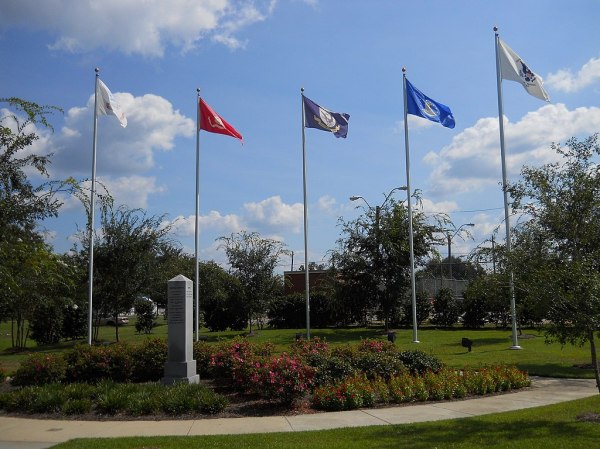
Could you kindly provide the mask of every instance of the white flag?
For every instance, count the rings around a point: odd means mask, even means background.
[[[533,72],[519,56],[509,47],[503,41],[499,39],[499,50],[501,78],[515,81],[521,84],[530,95],[545,101],[549,101],[549,97],[543,86],[543,81],[541,77]]]
[[[127,127],[127,119],[125,115],[122,111],[120,106],[109,89],[102,81],[103,80],[98,79],[99,85],[99,89],[100,97],[97,106],[97,110],[99,114],[106,115],[114,115],[119,121],[122,127]]]

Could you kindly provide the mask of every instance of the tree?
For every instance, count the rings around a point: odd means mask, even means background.
[[[55,295],[64,296],[70,286],[67,272],[58,257],[52,254],[51,248],[43,242],[43,238],[37,228],[39,221],[57,215],[61,203],[56,194],[60,191],[71,191],[76,183],[71,179],[61,182],[47,181],[34,185],[30,177],[47,177],[51,154],[45,155],[36,154],[30,147],[40,138],[36,131],[38,126],[52,130],[48,116],[61,109],[50,106],[41,106],[15,97],[1,100],[16,112],[9,112],[0,116],[0,286],[0,319],[11,318],[13,326],[13,347],[24,349],[29,334],[28,321],[33,318],[36,307]]]
[[[461,313],[460,305],[452,290],[447,288],[441,288],[436,294],[434,298],[433,309],[433,315],[431,322],[434,324],[446,327],[450,327],[456,323]]]
[[[224,248],[231,268],[231,274],[237,278],[241,285],[243,297],[247,305],[248,319],[250,326],[250,332],[252,332],[252,319],[258,319],[266,313],[269,300],[282,291],[282,280],[273,273],[281,256],[288,253],[283,243],[275,240],[262,238],[258,233],[242,231],[227,237],[223,236],[218,239],[221,243],[220,248]]]
[[[125,206],[114,209],[111,202],[102,204],[101,215],[101,229],[95,239],[94,252],[94,305],[95,321],[94,338],[96,340],[100,316],[108,314],[114,318],[115,326],[115,339],[119,341],[118,315],[129,311],[133,306],[135,298],[146,293],[146,289],[159,274],[161,266],[159,262],[162,254],[174,244],[169,237],[170,227],[164,225],[164,216],[147,216],[145,212],[139,209],[130,209]],[[83,248],[79,255],[80,263],[86,263],[88,255],[88,240],[83,238]],[[168,279],[164,278],[165,285]]]
[[[600,329],[600,167],[597,162],[600,151],[597,133],[581,141],[575,138],[568,140],[565,146],[553,143],[551,148],[562,157],[561,161],[538,167],[524,167],[521,172],[522,180],[507,188],[513,199],[513,209],[530,218],[521,225],[521,245],[510,254],[510,261],[515,272],[529,261],[527,269],[529,284],[523,287],[530,298],[538,298],[549,305],[547,314],[550,324],[546,329],[548,338],[557,340],[562,344],[568,343],[582,345],[589,341],[592,362],[595,372],[597,387],[600,392],[600,368],[597,354],[595,335]]]
[[[393,311],[399,308],[403,296],[410,287],[410,259],[408,210],[403,202],[399,203],[392,200],[374,209],[370,207],[357,219],[347,222],[340,220],[342,235],[338,241],[338,249],[332,253],[331,263],[339,273],[340,292],[343,296],[343,301],[352,306],[348,316],[354,319],[362,318],[360,322],[366,321],[367,310],[376,309],[383,319],[387,331]],[[413,241],[415,266],[423,265],[425,258],[431,251],[433,244],[439,243],[439,238],[435,237],[435,232],[441,226],[429,224],[423,212],[417,211],[413,213]],[[444,217],[434,216],[435,220],[445,220]]]
[[[222,331],[228,328],[235,330],[243,330],[246,326],[249,312],[248,304],[244,299],[241,283],[237,278],[227,272],[214,261],[200,263],[199,270],[200,283],[199,287],[200,305],[204,312],[204,323],[210,331]]]
[[[144,332],[146,334],[150,334],[155,325],[155,306],[153,302],[149,299],[144,297],[140,297],[135,300],[134,305],[135,312],[136,316],[136,322],[135,326],[138,333]]]

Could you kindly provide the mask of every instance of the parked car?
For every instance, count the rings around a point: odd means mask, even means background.
[[[106,315],[100,318],[100,325],[106,325],[113,326],[115,325],[114,316],[110,316]],[[126,315],[118,315],[117,320],[119,326],[123,325],[127,325],[129,322],[129,317]]]

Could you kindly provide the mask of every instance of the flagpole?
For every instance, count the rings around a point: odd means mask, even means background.
[[[407,125],[408,115],[407,111],[408,107],[406,84],[406,69],[402,67],[403,77],[403,88],[404,110],[405,145],[406,161],[407,191],[407,198],[409,221],[409,245],[410,253],[411,275],[412,312],[413,330],[413,343],[421,343],[418,339],[417,313],[416,300],[416,288],[414,262],[413,224],[413,218],[411,202],[410,166],[410,157],[408,133],[408,123]]]
[[[502,177],[502,183],[504,203],[506,238],[506,246],[507,254],[511,253],[511,240],[510,219],[508,202],[507,179],[505,155],[505,142],[504,135],[502,90],[499,45],[499,39],[498,28],[494,26],[495,38],[495,43],[498,104],[500,142],[501,155]],[[511,349],[522,349],[518,342],[517,331],[514,280],[514,275],[511,268],[509,275],[510,302],[512,321],[512,344]]]
[[[92,166],[92,178],[90,198],[89,236],[89,252],[89,269],[88,302],[88,345],[92,345],[92,339],[93,291],[93,278],[94,232],[95,206],[95,190],[96,168],[97,127],[97,100],[98,94],[99,68],[95,68],[95,83],[94,106],[93,131],[93,143]]]
[[[302,143],[303,165],[303,188],[304,220],[304,237],[305,281],[305,291],[306,313],[306,329],[307,339],[310,339],[310,304],[309,281],[308,243],[308,231],[307,208],[307,183],[306,179],[307,175],[305,142],[305,119],[304,96],[304,88],[301,88],[302,112]]]
[[[200,161],[199,153],[200,117],[200,89],[196,88],[197,96],[196,107],[197,113],[196,136],[196,182],[195,215],[195,282],[194,286],[195,302],[195,341],[199,342],[199,214],[200,204],[199,183]]]

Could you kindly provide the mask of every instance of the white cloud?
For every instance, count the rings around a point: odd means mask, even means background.
[[[238,232],[244,228],[241,219],[235,214],[222,215],[217,211],[211,211],[206,215],[200,215],[199,221],[200,233],[204,231],[211,230],[221,233],[229,234],[230,233]],[[195,236],[195,215],[189,215],[188,217],[178,216],[164,223],[172,225],[173,233],[179,236]]]
[[[321,211],[331,214],[333,213],[337,213],[336,207],[336,199],[329,195],[325,195],[320,197],[317,204],[317,208]]]
[[[579,91],[600,79],[600,58],[591,58],[588,62],[583,65],[579,71],[574,75],[570,69],[562,69],[554,73],[549,74],[545,80],[545,83],[550,87],[554,89],[569,93]]]
[[[410,114],[408,116],[408,124],[409,130],[418,131],[429,128],[435,126],[440,126],[437,123],[427,119]],[[396,121],[393,131],[396,134],[404,134],[404,120]]]
[[[453,138],[452,142],[438,153],[428,153],[423,160],[433,167],[429,180],[430,184],[428,191],[429,196],[466,193],[473,191],[479,191],[488,186],[497,185],[501,177],[501,168],[498,122],[497,118],[482,118],[473,126],[464,130]],[[556,154],[549,149],[552,142],[563,142],[571,137],[596,132],[600,127],[600,107],[582,107],[570,111],[564,104],[550,104],[527,114],[517,122],[511,122],[505,118],[505,134],[507,170],[510,177],[518,176],[523,165],[537,165],[556,160]]]
[[[254,225],[265,225],[278,231],[288,229],[295,233],[299,233],[302,229],[303,217],[303,206],[300,202],[290,205],[283,202],[280,196],[273,196],[257,203],[253,202],[244,204],[247,220]]]
[[[275,0],[146,0],[105,0],[101,2],[89,0],[46,0],[42,2],[35,0],[20,0],[12,2],[5,2],[0,20],[0,26],[6,28],[22,25],[32,29],[40,29],[52,33],[57,39],[48,46],[54,50],[73,52],[86,52],[97,48],[120,51],[126,54],[138,54],[148,57],[161,57],[168,46],[187,51],[195,47],[200,40],[208,38],[234,49],[242,46],[234,34],[249,26],[265,20],[271,15],[276,4]]]
[[[114,116],[98,116],[97,163],[101,168],[103,176],[128,174],[144,172],[154,167],[153,152],[158,151],[170,151],[174,146],[174,140],[179,136],[188,137],[193,136],[195,126],[194,121],[182,115],[178,110],[174,110],[170,102],[162,97],[151,94],[135,97],[128,93],[116,93],[115,95],[128,119],[128,126],[122,129]],[[91,169],[93,108],[93,95],[85,107],[73,107],[67,112],[64,125],[60,132],[50,137],[46,144],[55,155],[51,169],[56,176],[80,174],[88,177]]]

